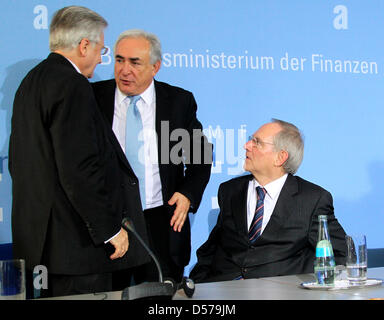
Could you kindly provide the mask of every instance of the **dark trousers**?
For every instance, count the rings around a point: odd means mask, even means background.
[[[102,274],[76,275],[64,275],[48,274],[48,289],[41,289],[41,293],[40,297],[44,298],[47,297],[52,297],[72,295],[82,294],[97,293],[109,291],[112,291],[112,273],[104,273]]]
[[[184,271],[184,266],[177,266],[170,255],[170,243],[169,238],[171,217],[165,206],[161,206],[152,209],[144,210],[144,214],[149,241],[149,246],[159,261],[162,270],[163,278],[172,278],[176,283],[180,283],[182,279]],[[155,263],[152,261],[145,265],[113,273],[113,290],[121,290],[133,284],[137,284],[145,282],[159,282],[159,274]]]
[[[46,289],[42,288],[41,282],[36,278],[37,274],[35,274],[30,270],[26,269],[26,299],[46,298],[62,296],[93,293],[112,291],[112,273],[81,275],[66,275],[48,274],[48,281]],[[35,288],[34,282],[37,282],[37,288]]]

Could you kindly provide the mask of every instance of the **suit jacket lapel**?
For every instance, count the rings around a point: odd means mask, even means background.
[[[298,192],[298,184],[296,178],[290,174],[289,174],[285,183],[281,191],[277,202],[273,212],[270,220],[260,238],[265,237],[271,234],[278,234],[279,229],[284,226],[286,220],[294,213],[299,214],[300,207],[295,196]]]
[[[169,168],[166,164],[171,162],[170,155],[170,147],[169,142],[172,128],[170,128],[171,111],[169,97],[167,90],[163,86],[162,84],[155,80],[154,80],[156,100],[155,123],[155,128],[157,136],[158,146],[158,156],[160,176],[163,187],[162,189],[163,193],[163,198],[167,193],[167,184],[168,178]],[[166,123],[161,124],[162,121],[166,121]]]
[[[253,179],[253,175],[248,175],[241,179],[237,190],[233,192],[235,193],[231,200],[231,211],[233,215],[233,218],[235,222],[237,230],[240,230],[243,235],[248,239],[248,235],[247,212],[247,198],[249,181]]]
[[[161,141],[161,121],[167,121],[169,124],[169,121],[171,117],[169,105],[169,97],[167,91],[162,87],[160,83],[155,80],[154,83],[155,87],[156,101],[156,112],[155,127],[156,131],[159,141]],[[158,152],[159,150],[159,160],[160,158],[161,145],[159,142]],[[169,136],[168,138],[167,136],[168,140],[169,142]]]

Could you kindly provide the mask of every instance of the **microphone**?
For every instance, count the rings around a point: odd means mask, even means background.
[[[175,294],[179,289],[183,289],[184,292],[187,297],[190,298],[193,296],[195,289],[195,285],[193,280],[189,278],[185,277],[183,277],[181,283],[175,283],[175,281],[174,280],[170,278],[167,278],[163,281],[166,283],[170,283],[172,286]]]
[[[149,254],[155,263],[158,271],[159,277],[159,282],[147,282],[134,286],[128,287],[123,290],[121,299],[124,300],[149,299],[147,300],[156,299],[172,299],[175,293],[173,286],[171,283],[163,281],[163,277],[159,261],[135,229],[132,221],[126,216],[122,221],[122,227],[128,232],[132,232]]]
[[[184,291],[187,297],[191,298],[193,296],[195,289],[195,284],[193,280],[189,278],[183,277],[182,281],[180,285],[180,286]]]
[[[133,233],[145,249],[149,254],[155,263],[158,271],[159,277],[159,282],[163,283],[163,277],[160,265],[158,260],[154,254],[143,240],[139,235],[135,229],[133,225],[133,222],[127,217],[122,220],[122,227],[127,231],[129,231]]]

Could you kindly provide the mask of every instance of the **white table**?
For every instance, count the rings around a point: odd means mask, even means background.
[[[195,292],[192,299],[188,298],[182,290],[178,290],[173,299],[176,300],[353,300],[384,299],[384,284],[372,287],[351,289],[333,290],[324,291],[320,290],[310,290],[301,288],[300,284],[304,282],[314,281],[314,274],[303,274],[301,275],[295,275],[276,277],[218,282],[196,284]],[[115,291],[104,293],[79,295],[51,298],[57,300],[121,300],[121,291]],[[375,278],[384,279],[384,268],[370,268],[368,271],[368,278]]]

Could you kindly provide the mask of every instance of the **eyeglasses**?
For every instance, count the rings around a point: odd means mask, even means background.
[[[102,56],[107,54],[109,51],[109,47],[103,46],[102,47],[100,50],[100,53]],[[79,43],[80,44],[83,39],[87,39],[89,41],[87,38],[83,38]],[[102,45],[98,42],[94,42],[96,44]],[[92,42],[94,41],[90,41]]]
[[[101,48],[101,55],[105,55],[109,52],[109,48],[104,46]]]
[[[253,147],[262,148],[264,144],[267,144],[274,145],[274,143],[265,142],[261,140],[256,137],[252,136],[249,136],[248,140],[249,141],[247,142],[252,141],[252,145]]]
[[[109,52],[109,48],[104,46],[102,46],[100,50],[100,55],[104,56]],[[101,45],[102,44],[98,42],[94,42],[96,44],[97,44]],[[80,40],[79,45],[81,42]],[[83,38],[86,39],[88,38]],[[94,41],[90,41],[92,42]]]

